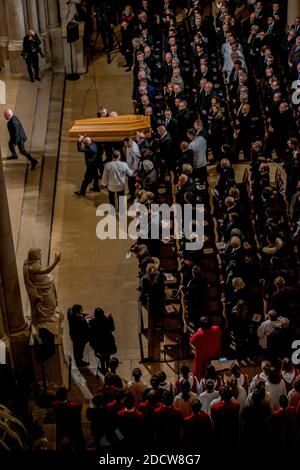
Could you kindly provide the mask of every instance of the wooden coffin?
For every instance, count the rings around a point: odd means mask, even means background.
[[[78,120],[73,121],[69,130],[69,137],[71,141],[77,141],[79,135],[87,135],[92,138],[93,141],[100,142],[114,142],[121,141],[127,137],[135,137],[137,131],[143,131],[146,137],[151,137],[150,116],[134,115],[122,115],[118,116],[103,118],[94,118]]]

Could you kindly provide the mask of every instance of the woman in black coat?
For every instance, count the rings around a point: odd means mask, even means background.
[[[83,360],[84,349],[86,344],[89,340],[89,327],[82,306],[76,303],[73,307],[68,310],[68,314],[69,330],[70,337],[73,343],[73,353],[75,362],[78,367],[83,367],[89,365],[89,363]]]
[[[94,351],[96,356],[99,358],[101,366],[101,371],[104,375],[107,372],[109,365],[111,355],[116,353],[117,349],[114,337],[112,333],[115,329],[114,321],[111,314],[105,315],[104,311],[100,308],[96,308],[94,313],[94,317],[90,324],[90,345]]]

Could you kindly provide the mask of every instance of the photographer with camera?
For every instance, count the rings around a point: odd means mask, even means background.
[[[26,62],[29,76],[31,82],[34,82],[35,80],[40,81],[41,79],[39,75],[39,53],[43,59],[44,55],[40,47],[41,41],[38,35],[32,30],[28,30],[28,34],[24,37],[23,42],[22,56]]]
[[[114,36],[114,27],[117,23],[115,15],[116,9],[115,0],[96,0],[94,3],[94,7],[96,19],[97,29],[97,34],[101,33],[102,43],[103,41],[103,47],[105,52],[109,52],[113,50]]]

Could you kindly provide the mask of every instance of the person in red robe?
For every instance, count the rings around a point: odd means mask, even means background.
[[[195,347],[194,366],[194,375],[200,380],[205,374],[206,366],[210,363],[211,359],[215,359],[219,358],[221,350],[221,328],[216,325],[211,326],[207,317],[202,317],[200,320],[200,327],[190,338],[190,343]]]

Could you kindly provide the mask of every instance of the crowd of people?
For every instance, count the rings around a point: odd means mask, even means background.
[[[86,409],[86,417],[90,424],[90,434],[85,442],[81,424],[82,403],[67,399],[67,391],[60,389],[53,404],[57,418],[57,448],[82,450],[88,445],[97,450],[99,454],[127,451],[140,454],[142,448],[169,451],[180,448],[189,451],[207,452],[211,447],[222,449],[255,448],[263,443],[268,446],[271,442],[278,449],[294,449],[299,445],[300,433],[300,375],[289,359],[272,365],[267,361],[262,362],[261,371],[250,380],[242,371],[236,362],[225,373],[217,373],[213,366],[208,366],[204,377],[199,381],[185,364],[181,364],[179,378],[174,382],[169,382],[163,370],[151,376],[149,383],[143,380],[141,368],[136,367],[129,381],[118,375],[118,358],[112,358],[108,370],[92,401],[92,406]]]
[[[83,328],[82,306],[76,304],[70,313],[70,333],[78,366],[86,366],[83,356],[84,347],[88,340],[100,360],[104,378],[86,415],[91,424],[91,433],[97,450],[109,449],[162,448],[207,449],[213,444],[222,448],[273,443],[278,448],[295,448],[300,440],[300,384],[298,370],[291,360],[293,340],[300,337],[299,243],[300,239],[300,154],[299,141],[300,17],[288,26],[286,1],[219,1],[180,0],[153,2],[146,0],[114,3],[108,0],[83,2],[87,17],[85,39],[88,46],[92,40],[93,26],[90,20],[94,11],[105,51],[111,51],[114,43],[114,25],[120,24],[121,47],[126,69],[133,74],[132,102],[136,113],[150,117],[151,137],[147,139],[142,131],[124,140],[122,147],[111,144],[96,145],[87,135],[79,137],[78,150],[85,154],[87,168],[81,188],[76,194],[83,197],[89,184],[93,182],[92,191],[100,191],[99,182],[109,190],[109,202],[116,207],[118,198],[124,195],[127,181],[131,200],[141,202],[151,209],[152,202],[159,202],[160,189],[167,186],[171,175],[176,187],[176,201],[182,206],[196,203],[199,189],[204,186],[212,196],[211,214],[216,224],[216,242],[223,246],[214,250],[220,260],[221,298],[225,309],[209,324],[205,309],[210,282],[206,277],[200,252],[184,252],[183,289],[191,344],[196,350],[194,372],[183,366],[177,383],[169,383],[163,370],[151,377],[150,384],[143,383],[141,369],[135,368],[128,383],[116,373],[116,363],[110,359],[113,349],[108,351],[99,340],[105,322],[110,335],[114,329],[113,319],[106,317],[101,309],[96,309],[94,319]],[[165,292],[157,240],[140,238],[132,249],[140,262],[140,301],[150,309],[155,327],[163,328],[162,311]],[[59,390],[53,406],[57,415],[57,448],[83,449],[86,445],[81,426],[82,405],[67,398],[67,390]],[[218,374],[209,363],[225,352],[237,361],[226,373]],[[252,366],[256,357],[264,357],[261,372],[250,379],[239,367]],[[240,162],[249,162],[249,173],[238,184],[236,174]],[[208,181],[208,166],[215,164],[218,177],[215,188]],[[279,171],[272,182],[274,162],[286,173],[286,185]],[[101,106],[98,117],[107,117],[109,112]]]
[[[125,387],[123,399],[118,398],[117,426],[127,443],[139,438],[129,434],[128,420],[133,419],[141,437],[143,428],[151,444],[166,446],[173,429],[172,442],[180,442],[187,447],[209,441],[213,434],[222,446],[229,440],[242,443],[244,438],[257,443],[269,438],[274,439],[281,445],[293,446],[297,437],[296,410],[290,410],[290,398],[298,387],[297,372],[290,360],[293,340],[299,337],[300,292],[299,287],[299,191],[299,83],[300,19],[296,17],[293,24],[287,25],[287,2],[233,1],[210,2],[190,1],[153,2],[144,1],[123,2],[112,24],[120,23],[121,52],[124,57],[126,70],[133,73],[132,101],[136,112],[150,117],[152,135],[149,139],[141,132],[124,140],[123,147],[101,149],[102,185],[109,188],[110,203],[116,205],[115,196],[124,195],[127,175],[130,198],[147,206],[160,201],[160,188],[165,188],[171,174],[176,186],[176,202],[182,205],[199,201],[199,187],[204,186],[213,195],[211,212],[217,228],[215,240],[218,254],[224,309],[218,320],[205,318],[206,299],[210,285],[203,268],[201,254],[188,252],[183,254],[183,291],[191,343],[195,350],[194,377],[182,379],[178,389],[167,387],[165,393],[157,391],[154,384],[143,398],[148,405],[139,404]],[[140,238],[132,249],[139,261],[141,301],[150,311],[156,328],[163,328],[164,277],[160,269],[159,246],[156,241]],[[222,351],[240,363],[231,372],[230,379],[204,373],[211,359],[219,357]],[[259,356],[265,358],[262,372],[249,384],[238,367],[252,366]],[[236,174],[239,162],[250,162],[241,184],[237,182]],[[216,165],[217,185],[209,186],[208,171],[209,165]],[[102,390],[95,403],[106,416],[108,407]],[[161,419],[174,422],[163,439],[160,433]],[[110,115],[105,107],[100,109],[99,117]],[[274,162],[277,168],[275,182],[271,176]],[[110,163],[102,162],[103,149]],[[187,429],[193,429],[193,433],[186,439]],[[210,398],[219,400],[210,407]],[[290,431],[279,437],[282,429]],[[286,377],[293,377],[288,385]],[[201,394],[197,382],[202,383]]]

